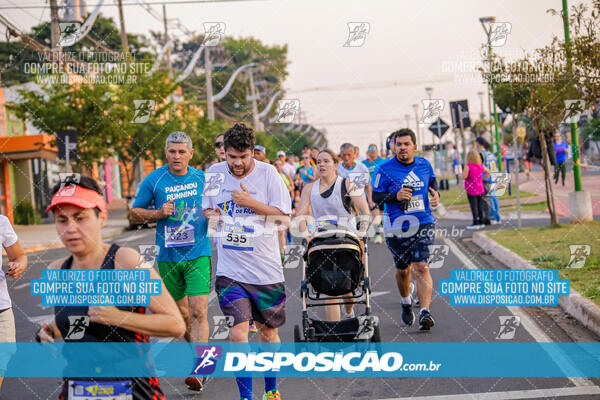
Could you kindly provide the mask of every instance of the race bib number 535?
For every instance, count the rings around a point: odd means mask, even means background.
[[[253,251],[253,238],[254,228],[244,226],[237,224],[224,224],[224,234],[222,240],[222,248],[241,251]]]

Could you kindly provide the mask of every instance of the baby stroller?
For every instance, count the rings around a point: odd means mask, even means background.
[[[305,262],[301,284],[302,312],[302,327],[295,325],[294,330],[294,338],[296,342],[380,342],[379,320],[377,316],[371,316],[370,297],[371,288],[368,273],[368,261],[363,265],[362,259],[363,253],[360,244],[360,239],[353,233],[338,226],[320,231],[314,235],[308,244],[304,257]],[[338,306],[349,302],[355,304],[365,304],[364,314],[338,321],[324,321],[308,317],[308,311],[309,307],[322,307],[333,304]],[[327,302],[328,298],[322,295],[339,296],[336,303]],[[351,292],[352,296],[340,297]],[[367,250],[365,245],[365,255]]]

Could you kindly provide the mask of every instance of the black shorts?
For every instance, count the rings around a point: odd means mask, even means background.
[[[407,237],[402,237],[390,236],[386,237],[386,243],[392,254],[396,268],[402,270],[408,268],[412,262],[427,262],[429,258],[430,254],[429,246],[434,243],[435,229],[435,224],[431,223],[419,225],[418,231],[413,236]]]

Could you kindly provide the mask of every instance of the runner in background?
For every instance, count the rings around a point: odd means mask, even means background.
[[[295,176],[295,169],[291,163],[291,160],[288,160],[288,159],[285,152],[281,150],[277,152],[277,158],[281,161],[283,170],[284,173],[293,180]]]
[[[344,143],[340,148],[341,163],[338,164],[338,175],[344,178],[351,180],[359,189],[364,191],[364,194],[370,208],[374,208],[375,205],[372,200],[372,188],[370,180],[370,174],[365,164],[356,162],[355,155],[355,147],[350,143]]]
[[[318,172],[316,168],[312,163],[312,159],[310,153],[307,152],[302,155],[302,164],[298,170],[296,177],[297,180],[300,184],[302,188],[304,184],[315,181],[318,177]]]
[[[223,140],[224,136],[223,134],[219,134],[215,139],[215,154],[216,152],[218,162],[225,161],[225,152],[223,146]]]
[[[447,142],[448,154],[451,160],[452,168],[456,178],[456,185],[459,185],[460,181],[460,177],[462,174],[461,165],[462,163],[460,154],[457,149],[452,142]]]
[[[293,212],[294,208],[294,204],[293,200],[294,192],[294,186],[291,177],[285,173],[283,167],[281,159],[276,159],[273,163],[278,173],[281,177],[290,195],[290,205]],[[286,244],[291,244],[292,239],[288,228],[285,230],[280,230],[279,235],[280,251],[281,255],[282,263],[284,263],[285,248]]]
[[[255,145],[254,148],[254,159],[255,159],[262,162],[268,162],[266,155],[266,151],[265,147],[259,145]]]
[[[371,184],[374,180],[377,167],[386,160],[378,156],[379,153],[376,144],[369,144],[367,151],[367,158],[362,162],[367,168],[370,174]],[[375,235],[374,242],[379,244],[383,243],[382,231],[383,229],[383,220],[384,204],[380,204],[377,206],[373,206],[372,210],[373,224],[375,227]],[[375,204],[371,197],[369,203]]]
[[[367,159],[362,155],[360,154],[360,150],[359,146],[355,146],[354,148],[355,156],[355,160],[358,162],[363,162]]]

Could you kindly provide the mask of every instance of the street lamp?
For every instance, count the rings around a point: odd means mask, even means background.
[[[434,171],[437,171],[437,159],[436,148],[437,146],[435,142],[435,135],[433,135],[433,151],[434,167]],[[427,94],[430,101],[429,107],[431,108],[431,97],[433,92],[433,88],[431,87],[425,87],[425,90]],[[440,133],[441,125],[442,124],[438,123],[438,136]]]
[[[212,120],[215,118],[214,111],[214,102],[220,100],[225,97],[230,90],[232,86],[233,82],[239,73],[243,70],[247,68],[255,67],[257,63],[250,63],[242,66],[235,70],[226,84],[222,90],[218,94],[214,95],[212,93],[212,82],[209,74],[207,73],[207,92],[208,114],[208,118]],[[208,72],[208,68],[213,68],[207,65],[207,72]],[[209,53],[206,51],[205,55]]]
[[[419,122],[418,113],[418,104],[413,104],[412,106],[414,110],[415,116],[415,120],[417,132],[418,141],[421,147],[421,150],[423,150],[423,144]]]
[[[495,102],[493,84],[491,80],[492,74],[492,60],[491,56],[492,52],[491,41],[491,37],[492,31],[491,24],[495,22],[496,18],[492,16],[487,17],[483,17],[479,18],[481,24],[487,37],[488,51],[488,58],[490,77],[488,81],[488,89],[491,97],[492,109],[493,109],[495,133],[496,145],[496,156],[498,161],[497,165],[500,173],[502,170],[502,166],[500,148],[500,136],[498,128],[498,119]],[[491,110],[490,111],[490,117],[491,115]]]

